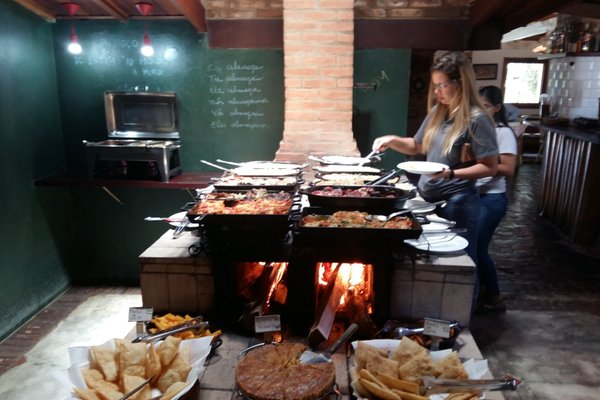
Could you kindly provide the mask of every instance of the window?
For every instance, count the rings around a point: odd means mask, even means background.
[[[512,104],[518,107],[529,108],[538,106],[540,94],[546,92],[547,62],[543,60],[524,58],[506,58],[504,61],[504,83],[503,81],[504,102]]]

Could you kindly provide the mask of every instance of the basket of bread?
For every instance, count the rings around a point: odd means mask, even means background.
[[[354,354],[353,364],[350,369],[351,385],[355,396],[359,399],[380,400],[435,400],[439,399],[466,400],[474,400],[480,398],[480,391],[465,390],[461,393],[426,395],[424,388],[424,378],[429,377],[454,380],[479,379],[488,372],[487,360],[468,360],[464,362],[458,357],[458,353],[449,349],[438,351],[430,351],[408,337],[404,337],[400,340],[388,339],[369,340],[353,342]]]
[[[136,392],[128,398],[139,400],[144,399],[152,399],[158,396],[163,400],[180,399],[190,390],[204,370],[203,363],[210,351],[212,336],[208,336],[184,340],[174,336],[168,336],[162,341],[150,343],[144,342],[133,343],[122,339],[114,339],[100,345],[86,346],[74,346],[69,348],[69,357],[71,365],[68,371],[70,379],[74,386],[72,398],[86,400],[120,399],[134,391]]]

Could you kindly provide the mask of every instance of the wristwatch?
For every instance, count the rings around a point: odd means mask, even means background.
[[[449,169],[449,172],[448,179],[452,179],[455,178],[455,173],[453,169]]]

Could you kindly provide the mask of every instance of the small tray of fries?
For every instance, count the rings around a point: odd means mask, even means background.
[[[139,342],[135,343],[121,339],[113,339],[99,345],[85,346],[74,346],[69,348],[69,357],[71,365],[68,370],[69,377],[74,386],[72,398],[86,400],[107,399],[120,399],[137,388],[139,390],[129,398],[138,400],[145,399],[153,399],[158,396],[164,400],[185,399],[185,395],[194,385],[205,369],[204,362],[210,351],[213,335],[184,340],[170,335],[163,341],[152,343]]]
[[[482,398],[480,393],[475,392],[461,393],[424,395],[423,377],[428,376],[434,376],[441,379],[481,379],[488,371],[487,360],[460,360],[457,352],[450,349],[438,351],[430,351],[420,345],[416,341],[404,336],[401,340],[389,339],[378,339],[353,342],[354,355],[350,369],[351,385],[354,396],[360,400],[452,400],[472,400]]]

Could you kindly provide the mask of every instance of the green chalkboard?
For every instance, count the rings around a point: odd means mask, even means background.
[[[85,155],[81,140],[96,141],[107,138],[102,92],[109,90],[175,91],[178,98],[182,166],[184,170],[195,171],[209,169],[198,160],[219,158],[240,160],[273,159],[283,132],[283,54],[282,50],[208,49],[206,35],[195,32],[189,23],[181,21],[148,21],[147,28],[156,54],[148,59],[139,53],[145,24],[139,20],[122,23],[111,21],[76,21],[75,28],[84,51],[76,57],[65,50],[69,39],[70,22],[60,21],[54,29],[57,72],[68,168],[73,169],[85,168]]]

